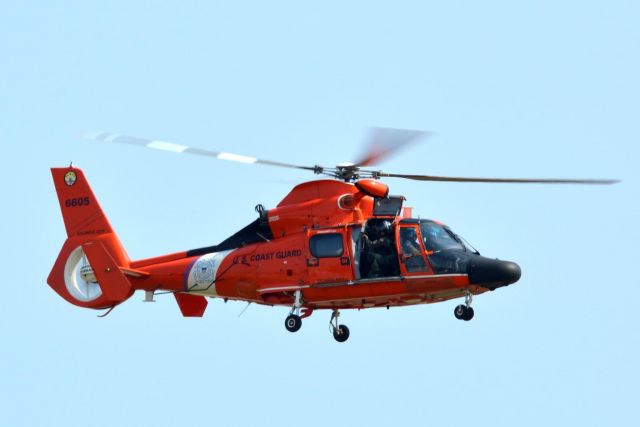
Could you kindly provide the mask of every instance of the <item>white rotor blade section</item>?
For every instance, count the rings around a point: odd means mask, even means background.
[[[154,140],[145,145],[147,146],[145,147],[161,150],[179,153],[184,152],[189,147],[182,145],[176,144],[168,142]]]
[[[320,167],[316,166],[303,166],[267,160],[262,160],[252,157],[233,153],[213,151],[174,143],[166,141],[135,137],[120,134],[105,132],[92,132],[83,134],[83,138],[93,140],[112,143],[120,143],[141,146],[148,148],[176,153],[185,153],[209,157],[246,164],[261,164],[315,171]]]

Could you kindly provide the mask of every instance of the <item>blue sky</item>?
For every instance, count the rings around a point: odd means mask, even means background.
[[[635,1],[337,2],[61,2],[8,1],[0,13],[0,137],[5,154],[0,183],[4,203],[0,218],[5,244],[0,247],[4,279],[0,310],[0,414],[1,424],[16,426],[254,424],[460,425],[616,424],[635,418],[640,337],[636,312],[638,219],[638,154],[640,7]],[[437,135],[383,163],[384,171],[468,176],[620,178],[624,182],[612,187],[497,186],[387,181],[393,194],[404,194],[419,216],[443,220],[486,255],[519,262],[524,275],[517,285],[475,298],[476,317],[469,323],[453,318],[454,302],[400,309],[344,312],[341,319],[353,332],[347,344],[334,343],[328,329],[329,313],[316,312],[295,335],[284,331],[285,308],[251,307],[240,317],[244,304],[211,301],[204,319],[183,319],[170,295],[146,305],[137,294],[104,319],[62,301],[45,283],[65,236],[48,168],[73,163],[84,170],[130,256],[136,259],[217,243],[255,218],[254,204],[276,205],[296,183],[313,177],[300,172],[224,162],[77,139],[84,130],[108,130],[294,163],[332,165],[356,158],[367,125],[432,130]]]

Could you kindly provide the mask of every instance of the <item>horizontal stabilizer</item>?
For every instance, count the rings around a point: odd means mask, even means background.
[[[135,278],[145,278],[150,276],[150,273],[149,273],[145,271],[135,269],[123,267],[119,267],[120,271],[126,276],[127,276]]]

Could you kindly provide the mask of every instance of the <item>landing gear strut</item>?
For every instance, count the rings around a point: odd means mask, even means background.
[[[474,316],[474,310],[471,306],[472,302],[472,295],[469,291],[465,295],[465,304],[458,305],[454,310],[454,314],[456,318],[461,320],[470,321]]]
[[[302,305],[302,299],[301,290],[296,290],[295,295],[294,304],[289,314],[285,320],[285,328],[290,332],[297,332],[301,328],[302,324],[300,313],[300,309]]]
[[[349,337],[350,332],[347,326],[345,325],[338,324],[338,319],[340,314],[338,310],[334,308],[330,321],[330,326],[335,340],[339,342],[345,342]]]

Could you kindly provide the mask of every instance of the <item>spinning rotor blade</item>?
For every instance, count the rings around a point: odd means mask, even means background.
[[[423,181],[458,182],[504,183],[565,184],[613,184],[620,181],[611,179],[534,179],[512,178],[487,178],[455,177],[389,173],[367,169],[360,169],[360,167],[377,163],[402,147],[416,141],[421,138],[432,134],[428,132],[402,129],[378,128],[372,128],[369,135],[369,143],[367,152],[356,164],[339,165],[332,168],[325,168],[321,166],[304,166],[268,160],[226,152],[220,152],[186,146],[166,141],[135,137],[119,134],[104,132],[96,132],[83,135],[84,138],[98,141],[122,143],[177,153],[185,153],[248,164],[259,164],[291,168],[311,171],[317,174],[323,174],[349,182],[361,178],[367,177],[376,179],[384,177],[400,178]]]
[[[375,127],[370,129],[369,133],[365,140],[369,142],[365,148],[365,152],[358,161],[354,162],[354,166],[369,166],[377,164],[400,149],[416,141],[420,138],[431,134],[428,132],[402,129],[384,128],[379,128]]]
[[[185,153],[215,158],[223,160],[231,161],[248,164],[260,164],[314,171],[314,172],[323,170],[318,166],[303,166],[273,161],[258,159],[253,157],[226,152],[220,152],[191,147],[166,141],[135,137],[119,134],[104,132],[95,132],[82,135],[84,138],[98,141],[121,143],[140,146],[160,150],[178,153]]]
[[[426,175],[398,174],[379,172],[375,176],[401,178],[423,181],[459,182],[494,183],[498,183],[553,184],[576,184],[605,185],[614,184],[621,181],[613,179],[540,179],[506,178],[483,178],[461,177],[432,176]]]

